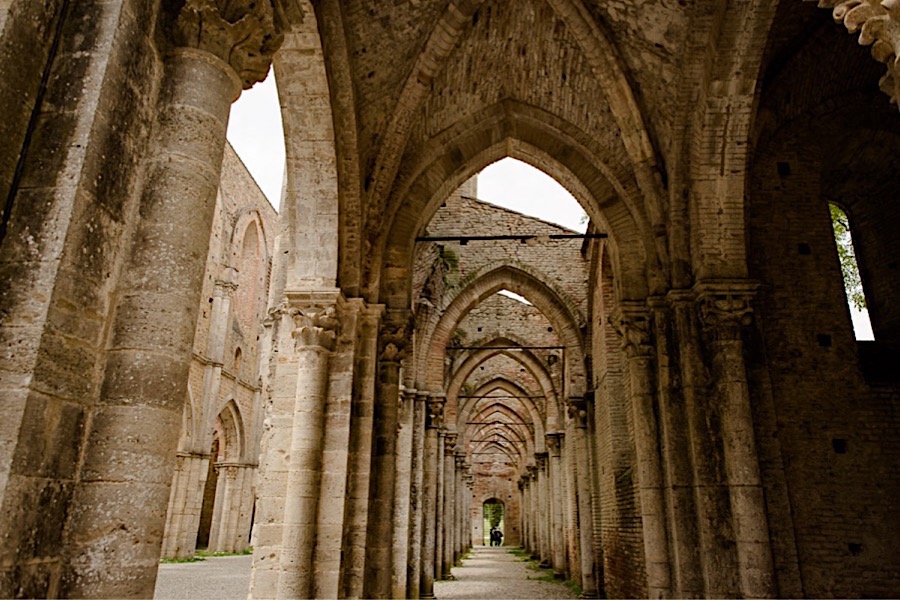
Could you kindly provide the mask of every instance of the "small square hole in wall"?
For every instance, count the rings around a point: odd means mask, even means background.
[[[848,451],[848,440],[839,438],[835,438],[831,440],[833,449],[836,454],[846,454]]]
[[[848,549],[851,555],[855,556],[859,556],[861,554],[863,546],[861,543],[848,543]]]
[[[827,334],[817,334],[816,336],[818,343],[821,347],[831,347],[832,341],[831,335]]]
[[[777,172],[780,177],[788,177],[791,173],[791,168],[789,162],[777,162]]]
[[[477,332],[480,332],[478,333],[482,332],[482,327],[478,327],[477,330]]]
[[[800,255],[811,255],[811,248],[809,244],[805,243],[802,243],[798,244],[798,251]]]

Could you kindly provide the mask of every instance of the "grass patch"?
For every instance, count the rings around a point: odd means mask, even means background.
[[[198,562],[204,561],[208,558],[213,557],[243,556],[252,554],[253,550],[252,547],[249,547],[241,552],[234,553],[218,552],[196,551],[193,556],[181,558],[163,558],[158,561],[162,564],[174,564]]]
[[[161,558],[159,562],[162,564],[173,564],[188,563],[205,561],[205,557],[195,555],[195,556],[186,557],[182,558]]]
[[[563,582],[565,586],[569,588],[576,596],[580,597],[583,591],[580,585],[576,582],[572,580],[567,580]]]

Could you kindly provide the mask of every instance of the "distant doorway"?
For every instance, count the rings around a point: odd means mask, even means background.
[[[484,502],[483,507],[483,539],[482,541],[484,545],[497,546],[503,545],[503,540],[505,521],[505,512],[503,502],[495,498],[491,498]]]

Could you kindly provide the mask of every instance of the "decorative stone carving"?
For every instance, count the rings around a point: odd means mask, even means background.
[[[586,428],[587,424],[587,403],[585,399],[581,398],[569,398],[567,401],[567,409],[569,417],[575,420],[576,428]]]
[[[435,395],[428,398],[427,403],[426,424],[426,428],[431,429],[441,428],[443,425],[443,413],[445,400],[443,396],[439,396]]]
[[[745,281],[728,282],[700,283],[695,288],[701,323],[706,334],[711,336],[715,339],[737,339],[740,335],[741,328],[750,325],[753,321],[753,310],[751,302],[758,284]]]
[[[395,314],[389,313],[387,318],[381,327],[380,338],[380,348],[379,361],[400,363],[406,357],[412,330],[412,322],[406,310],[402,314]]]
[[[199,49],[211,53],[231,66],[240,79],[245,90],[266,78],[274,54],[283,41],[284,20],[281,16],[277,1],[269,0],[186,0],[175,21],[173,37],[177,46]]]
[[[900,0],[819,0],[818,7],[832,9],[833,18],[838,23],[842,23],[850,33],[860,32],[859,44],[872,46],[871,52],[875,59],[887,65],[887,71],[880,81],[878,86],[890,96],[893,103],[900,104],[900,66],[897,59],[900,54]]]
[[[290,314],[294,323],[294,329],[292,333],[296,349],[317,346],[330,350],[334,350],[339,329],[339,322],[334,306],[312,306],[301,308],[290,308]]]
[[[553,457],[560,457],[561,443],[564,434],[561,432],[556,432],[554,433],[547,433],[545,437],[549,454]]]
[[[446,432],[444,436],[445,453],[453,453],[456,446],[457,434],[450,432]]]
[[[650,320],[647,312],[643,305],[630,306],[622,305],[609,317],[609,321],[619,336],[621,345],[628,358],[641,357],[650,357],[654,351],[651,342]]]

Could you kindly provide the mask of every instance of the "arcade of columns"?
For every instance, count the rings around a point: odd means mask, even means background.
[[[847,365],[858,359],[834,264],[773,268],[758,237],[778,233],[797,252],[793,229],[765,219],[794,174],[817,183],[836,153],[795,154],[796,112],[817,110],[794,96],[778,104],[807,42],[820,49],[847,37],[830,24],[791,46],[795,30],[826,14],[800,2],[718,2],[714,8],[629,5],[623,16],[582,0],[413,2],[389,7],[331,0],[217,0],[88,2],[8,0],[0,5],[0,63],[5,81],[0,186],[5,193],[2,247],[3,418],[0,427],[0,597],[146,597],[152,594],[166,520],[230,104],[274,65],[285,123],[287,174],[260,354],[265,405],[256,501],[251,598],[433,597],[433,585],[472,543],[483,502],[478,481],[501,482],[502,464],[516,474],[503,501],[518,509],[519,540],[555,572],[579,581],[585,596],[837,596],[896,593],[896,459],[886,441],[896,420],[896,382]],[[551,174],[583,204],[600,239],[583,242],[562,267],[541,240],[471,262],[459,242],[459,263],[425,240],[441,228],[440,206],[478,170],[505,155],[519,158]],[[881,87],[895,99],[897,9],[890,1],[833,1],[834,15],[889,67]],[[502,288],[525,296],[558,337],[554,361],[512,330],[461,339]],[[872,261],[874,328],[894,342],[893,282],[878,266],[896,260],[887,235],[875,218],[862,230],[863,243],[887,261]],[[779,291],[811,282],[831,291],[813,308],[835,328],[814,336],[791,328],[807,302]],[[833,242],[810,212],[785,221],[803,231],[799,255],[833,256]],[[861,177],[885,182],[874,198],[853,201],[891,222],[894,178],[875,160]],[[886,145],[894,143],[896,111],[866,86],[872,126]],[[869,85],[873,61],[848,54],[830,66],[849,77],[822,85]],[[442,257],[439,278],[419,277],[416,263],[432,250]],[[835,388],[853,396],[837,410],[822,408]],[[471,373],[481,365],[508,376],[485,380]],[[579,267],[581,280],[552,276]],[[388,36],[378,27],[402,27],[406,35]]]

